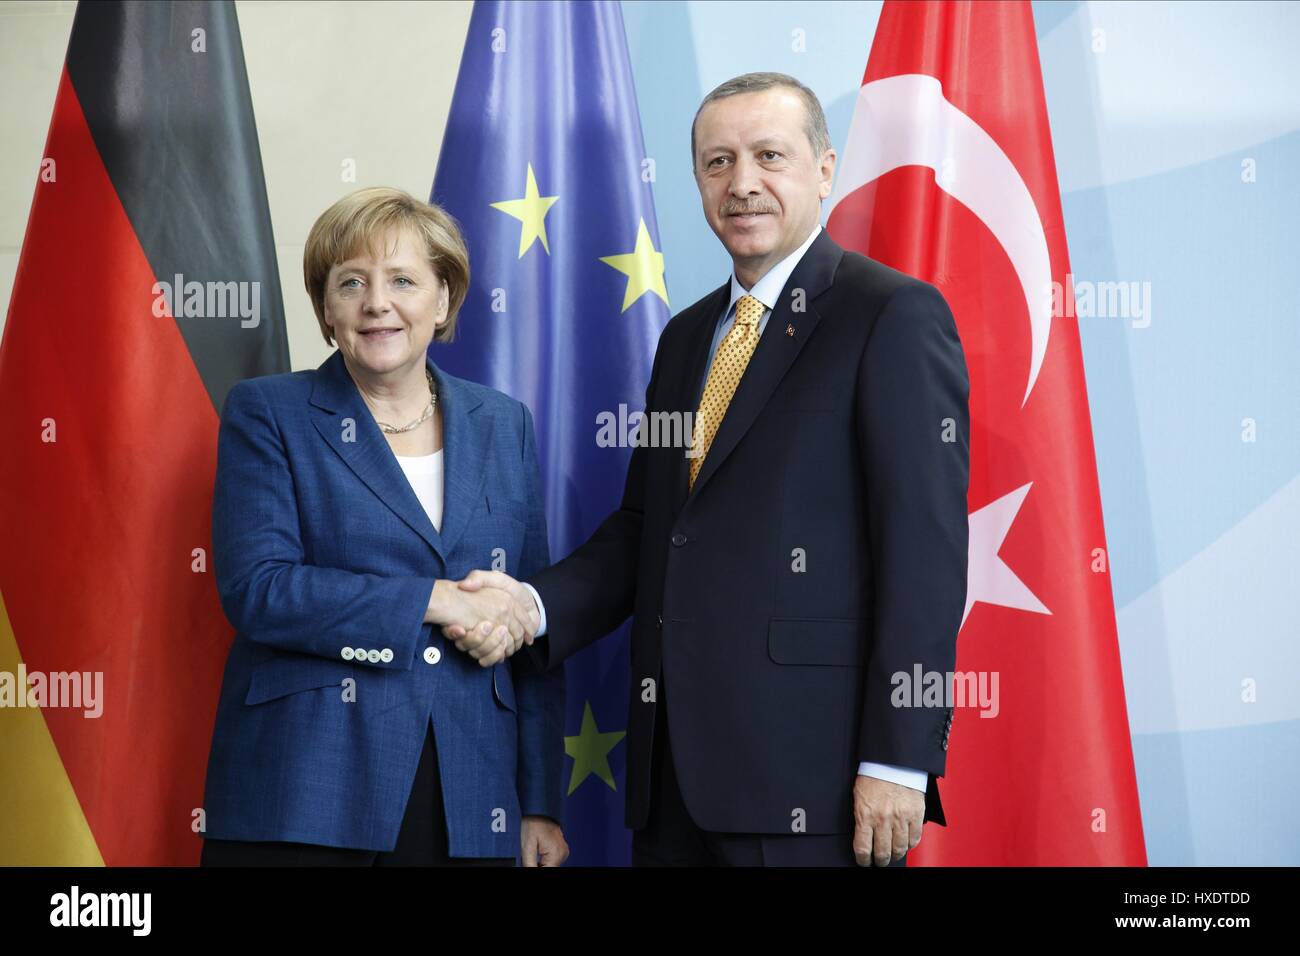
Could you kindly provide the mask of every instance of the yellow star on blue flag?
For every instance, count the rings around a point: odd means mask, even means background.
[[[558,196],[541,197],[532,166],[528,162],[527,167],[525,194],[523,198],[490,203],[491,207],[507,214],[521,222],[521,229],[518,258],[522,258],[524,254],[536,240],[540,240],[545,251],[549,256],[549,246],[545,226],[545,218],[552,205],[558,200]]]
[[[600,778],[613,790],[617,789],[608,760],[608,753],[626,736],[626,732],[600,732],[596,723],[589,700],[585,704],[581,727],[578,736],[565,736],[565,753],[575,760],[566,796],[571,795],[588,776],[594,775]]]
[[[664,277],[664,255],[654,249],[652,240],[643,218],[640,218],[635,247],[632,253],[603,257],[599,260],[628,276],[621,312],[625,311],[645,293],[652,292],[659,296],[667,306],[668,300]]]

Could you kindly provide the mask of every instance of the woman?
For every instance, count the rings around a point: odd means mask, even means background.
[[[345,197],[320,215],[308,237],[304,255],[305,281],[323,336],[338,348],[317,370],[241,381],[228,394],[221,423],[213,519],[214,566],[223,607],[237,633],[226,667],[208,767],[203,864],[437,865],[479,863],[558,865],[569,852],[560,831],[563,676],[534,671],[527,655],[502,659],[536,628],[500,590],[463,591],[454,583],[475,568],[497,567],[523,578],[549,564],[532,419],[526,407],[497,391],[444,374],[426,356],[431,341],[450,341],[470,282],[466,247],[451,216],[396,189],[368,187]],[[442,627],[477,628],[492,632],[471,655],[446,642]]]

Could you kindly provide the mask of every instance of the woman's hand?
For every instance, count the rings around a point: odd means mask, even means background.
[[[565,840],[560,826],[552,818],[541,816],[524,816],[522,820],[521,850],[523,866],[528,867],[552,867],[561,865],[569,855],[569,848]]]
[[[502,661],[523,644],[528,634],[525,623],[519,619],[511,596],[494,588],[475,592],[462,590],[452,581],[441,579],[435,582],[424,618],[426,622],[441,626],[447,635],[449,628],[456,627],[455,646],[475,659],[485,668]]]

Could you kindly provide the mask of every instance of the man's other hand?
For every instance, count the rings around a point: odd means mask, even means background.
[[[920,842],[924,820],[925,794],[916,789],[865,775],[858,775],[855,780],[853,798],[855,822],[853,850],[857,863],[862,866],[886,866],[901,859],[904,854]]]

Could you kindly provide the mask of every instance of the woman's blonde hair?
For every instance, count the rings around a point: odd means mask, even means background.
[[[305,246],[303,263],[305,284],[323,336],[328,345],[335,343],[324,315],[325,284],[333,267],[365,251],[376,254],[379,241],[392,229],[412,229],[424,242],[428,261],[439,278],[447,285],[449,298],[447,322],[435,333],[434,341],[447,342],[453,340],[458,312],[468,292],[470,274],[468,251],[455,219],[438,205],[421,201],[400,189],[388,187],[368,187],[353,192],[337,201],[320,215],[310,230]]]

